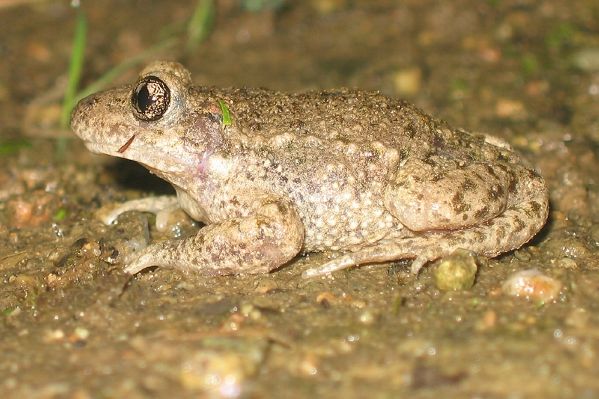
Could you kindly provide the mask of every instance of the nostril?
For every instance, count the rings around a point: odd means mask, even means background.
[[[85,115],[90,113],[91,109],[99,100],[94,96],[89,96],[80,100],[77,104],[73,110],[71,114],[71,126],[73,127],[77,125],[84,119]]]
[[[97,103],[98,101],[97,97],[92,95],[93,96],[88,96],[84,98],[79,101],[76,108],[85,107],[91,107]]]

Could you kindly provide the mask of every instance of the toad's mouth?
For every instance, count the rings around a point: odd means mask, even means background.
[[[88,140],[84,140],[84,144],[91,152],[131,160],[140,164],[153,173],[160,176],[171,176],[171,178],[162,177],[169,181],[176,176],[185,176],[195,170],[200,170],[198,155],[179,151],[175,154],[167,151],[162,151],[158,148],[143,146],[136,146],[131,144],[137,143],[137,138],[138,134],[133,134],[126,142],[118,147],[119,143],[106,143]]]
[[[84,140],[84,144],[90,151],[94,153],[101,154],[134,160],[137,161],[137,157],[131,151],[127,151],[138,135],[134,134],[123,144],[118,147],[118,143],[115,144],[111,143],[107,143],[90,140]]]
[[[127,141],[127,142],[120,147],[117,151],[118,153],[123,154],[129,147],[132,143],[136,136],[136,134],[133,134]]]

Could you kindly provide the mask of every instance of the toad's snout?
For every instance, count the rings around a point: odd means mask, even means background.
[[[96,95],[91,95],[80,100],[72,111],[70,125],[72,130],[81,138],[85,140],[90,140],[86,133],[90,131],[91,123],[95,114],[98,113],[94,111],[98,108],[98,103],[99,101]]]

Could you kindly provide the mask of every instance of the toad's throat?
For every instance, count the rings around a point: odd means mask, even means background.
[[[127,142],[120,147],[117,151],[117,152],[121,154],[125,152],[129,147],[132,143],[136,136],[134,133],[127,141]]]

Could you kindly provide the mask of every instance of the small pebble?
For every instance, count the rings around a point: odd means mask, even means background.
[[[191,355],[181,366],[180,380],[185,390],[206,392],[208,397],[235,398],[239,397],[242,392],[242,387],[249,374],[253,374],[253,367],[247,364],[247,361],[240,356],[232,353],[224,353],[208,350],[203,350]]]
[[[572,259],[565,257],[560,259],[556,262],[558,267],[563,268],[561,269],[577,270],[578,268],[578,264]]]
[[[435,282],[437,288],[444,291],[448,291],[465,290],[469,289],[473,286],[477,269],[475,258],[471,252],[463,250],[458,250],[449,256],[442,258],[434,272]]]
[[[257,307],[250,303],[245,303],[240,306],[240,313],[246,318],[248,318],[255,321],[256,320],[261,319],[262,315],[261,311]]]
[[[416,67],[412,67],[410,68],[402,69],[395,72],[392,77],[395,90],[399,95],[408,96],[412,96],[418,93],[421,87],[422,73],[420,69]]]
[[[497,116],[505,118],[515,118],[517,119],[522,117],[526,114],[526,110],[524,105],[522,102],[505,98],[501,98],[496,102],[495,112]]]
[[[53,329],[55,330],[51,330],[45,331],[43,338],[44,342],[49,343],[53,342],[60,341],[64,339],[65,335],[64,331],[60,329]]]
[[[582,239],[578,239],[573,237],[569,240],[565,240],[562,247],[564,255],[568,257],[576,259],[577,258],[586,258],[591,256],[589,251]]]
[[[319,359],[316,355],[312,353],[307,353],[304,357],[299,363],[299,371],[305,376],[314,376],[318,374],[319,366]]]
[[[73,344],[81,346],[85,345],[87,339],[89,338],[90,334],[89,330],[83,327],[76,327],[74,331],[66,337],[67,341]]]
[[[8,213],[8,221],[11,226],[16,228],[31,227],[37,227],[49,222],[55,210],[57,201],[55,195],[37,191],[26,197],[14,198],[6,202],[6,210]]]
[[[483,314],[482,318],[477,321],[476,325],[476,329],[479,331],[486,331],[492,329],[496,326],[497,322],[497,313],[493,310],[488,310]]]
[[[578,68],[584,71],[592,72],[595,71],[599,71],[599,47],[588,47],[580,50],[573,55],[572,59],[572,63]]]
[[[337,302],[337,297],[332,293],[328,291],[324,291],[324,292],[319,293],[316,298],[316,302],[326,308],[333,304]]]
[[[346,6],[347,0],[312,0],[310,3],[311,7],[316,10],[319,14],[324,15],[337,11],[341,9]]]
[[[83,327],[76,327],[74,331],[74,336],[81,340],[85,340],[89,338],[90,334],[89,330]]]
[[[174,209],[165,209],[157,212],[155,226],[156,226],[156,230],[162,233],[170,233],[174,237],[180,237],[184,229],[189,229],[192,222],[187,214],[180,208]]]
[[[368,325],[372,325],[376,320],[375,321],[375,316],[372,311],[368,310],[366,310],[361,313],[359,317],[359,321],[363,324]]]
[[[277,283],[271,280],[266,280],[268,281],[263,281],[259,282],[254,291],[257,294],[262,295],[270,293],[275,292],[280,289],[279,288],[277,284]]]
[[[555,300],[558,296],[562,287],[562,283],[558,280],[546,275],[535,269],[527,269],[513,274],[502,284],[502,291],[507,295],[524,298],[545,303]]]

